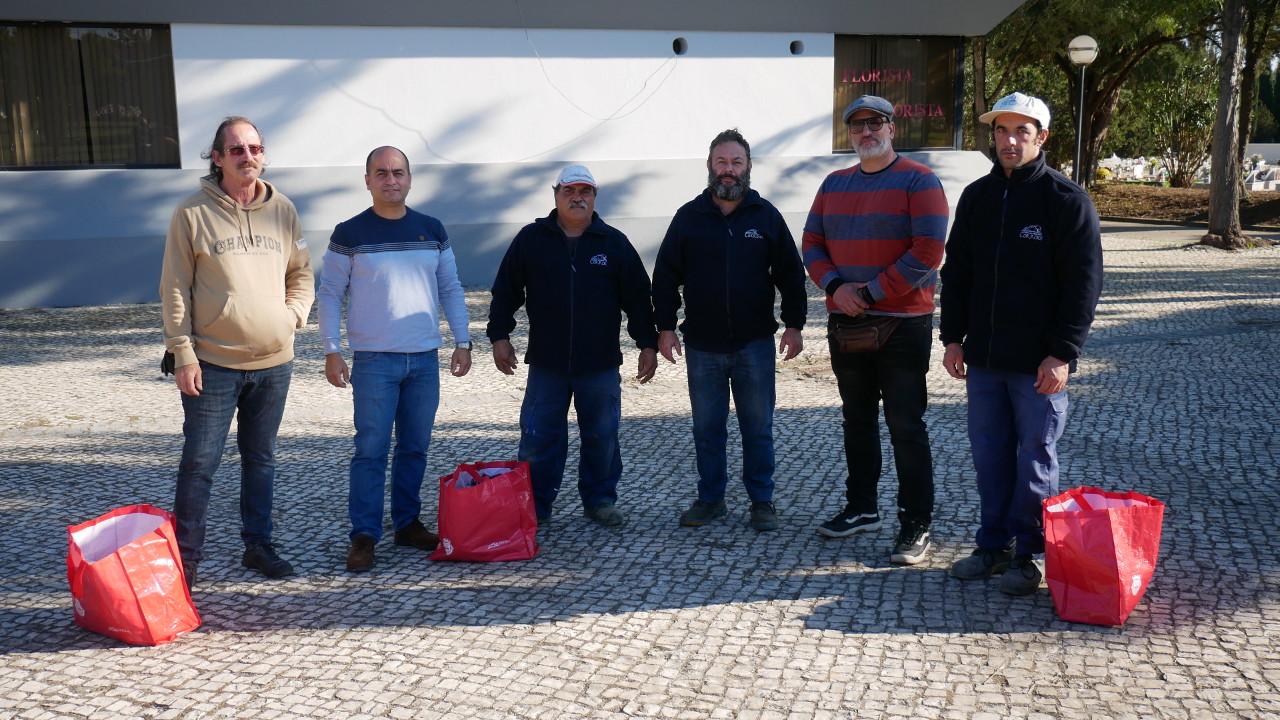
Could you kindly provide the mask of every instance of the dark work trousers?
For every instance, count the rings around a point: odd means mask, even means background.
[[[877,488],[883,465],[878,421],[880,403],[883,399],[885,422],[889,431],[899,483],[897,499],[900,526],[914,525],[927,528],[931,522],[934,503],[934,484],[930,443],[924,416],[927,405],[926,379],[932,342],[932,314],[903,319],[884,347],[877,351],[861,353],[842,353],[834,339],[834,331],[840,320],[849,321],[846,315],[834,313],[829,316],[828,337],[832,364],[842,402],[844,444],[848,474],[846,481],[848,509],[859,514],[878,513]]]

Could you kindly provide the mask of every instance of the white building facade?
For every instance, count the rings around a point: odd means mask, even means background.
[[[937,102],[919,97],[904,99],[903,114],[932,125],[934,146],[909,153],[938,171],[953,205],[964,185],[991,167],[983,155],[955,150],[961,113],[958,61],[934,58],[913,70],[874,43],[867,57],[884,52],[883,67],[839,67],[838,46],[854,37],[910,44],[919,38],[955,38],[985,33],[1022,1],[996,0],[964,4],[938,0],[904,0],[893,5],[851,1],[743,2],[733,6],[694,0],[643,3],[475,2],[464,4],[368,0],[355,6],[333,2],[228,2],[196,9],[153,0],[4,2],[0,22],[20,28],[58,28],[48,23],[125,28],[142,27],[167,31],[172,53],[172,120],[142,122],[139,111],[111,106],[148,149],[165,142],[167,150],[139,161],[41,160],[21,147],[40,135],[16,98],[5,98],[7,156],[0,174],[0,308],[155,301],[165,231],[174,205],[195,190],[209,163],[201,159],[221,118],[238,114],[252,119],[265,137],[269,179],[296,203],[317,261],[334,225],[370,205],[362,179],[364,158],[374,146],[393,145],[407,152],[415,177],[409,204],[444,221],[452,239],[464,284],[487,286],[514,231],[552,208],[551,184],[560,166],[585,163],[601,183],[597,209],[605,220],[625,231],[650,263],[673,212],[705,186],[707,144],[719,131],[736,126],[753,145],[753,186],[784,212],[797,238],[814,193],[825,174],[857,161],[838,147],[838,106],[864,92],[889,95],[885,88],[928,74],[934,94],[951,82],[953,93]],[[6,79],[25,62],[3,54]]]

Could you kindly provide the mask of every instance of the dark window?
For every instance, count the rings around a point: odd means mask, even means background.
[[[123,167],[178,167],[179,156],[171,40],[168,26],[86,26],[57,23],[0,24],[0,169]]]
[[[852,147],[842,117],[844,109],[859,96],[867,94],[883,97],[895,106],[895,149],[958,148],[958,86],[961,39],[948,37],[894,38],[855,36],[837,36],[835,44],[833,151],[851,151]]]

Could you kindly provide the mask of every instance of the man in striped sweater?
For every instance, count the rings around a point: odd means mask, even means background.
[[[927,556],[934,499],[934,486],[929,436],[924,418],[937,271],[942,259],[949,207],[938,179],[928,168],[893,151],[894,107],[883,98],[865,95],[852,102],[842,115],[860,164],[829,174],[816,195],[803,232],[802,255],[811,278],[827,295],[829,348],[842,403],[844,442],[848,473],[845,508],[817,530],[827,537],[843,537],[882,528],[877,505],[877,487],[882,468],[878,410],[882,398],[899,481],[898,516],[900,527],[890,558],[896,564],[917,564]]]

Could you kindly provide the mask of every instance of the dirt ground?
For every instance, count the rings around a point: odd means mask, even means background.
[[[1208,218],[1207,212],[1209,193],[1207,189],[1170,188],[1119,183],[1097,183],[1090,189],[1096,208],[1102,217],[1146,219],[1205,223]],[[1241,224],[1245,226],[1280,226],[1280,191],[1255,191],[1242,198],[1240,205]]]

